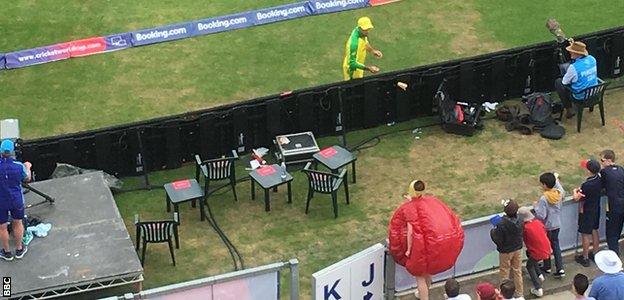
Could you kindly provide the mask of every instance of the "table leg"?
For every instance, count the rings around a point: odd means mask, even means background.
[[[291,184],[290,180],[287,184],[288,194],[288,203],[292,203],[292,195],[291,188]]]
[[[264,189],[265,203],[265,211],[270,211],[270,196],[269,189]]]
[[[170,199],[168,194],[166,194],[166,211],[169,212],[171,211],[170,203]]]
[[[203,196],[205,197],[203,197],[199,199],[200,209],[200,220],[203,221],[205,220],[205,206],[207,201],[207,197]]]
[[[251,199],[254,200],[255,200],[255,183],[253,178],[249,181],[251,181]]]
[[[181,223],[181,216],[179,212],[179,208],[177,203],[175,204],[174,205],[174,212],[178,214],[178,218],[180,225]]]
[[[356,161],[352,162],[352,177],[353,181],[352,181],[355,185],[356,181],[356,169],[355,162]]]

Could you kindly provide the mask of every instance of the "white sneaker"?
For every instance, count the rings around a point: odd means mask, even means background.
[[[417,288],[415,292],[414,293],[415,298],[416,296],[416,299],[420,299],[419,292]]]
[[[530,292],[537,297],[542,297],[543,295],[543,290],[542,288],[538,289],[536,289],[532,288]]]
[[[538,277],[540,281],[544,282],[545,280],[545,278],[543,274],[540,274]]]

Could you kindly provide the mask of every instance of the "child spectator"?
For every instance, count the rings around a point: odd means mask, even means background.
[[[516,288],[516,287],[513,281],[507,279],[503,280],[500,286],[500,293],[502,297],[503,300],[523,300],[525,299],[521,296],[516,298],[514,295]]]
[[[595,298],[589,297],[585,297],[585,293],[588,288],[589,284],[588,277],[580,273],[575,275],[573,282],[573,293],[576,297],[574,298],[577,300],[595,300]]]
[[[582,246],[583,250],[582,254],[575,257],[575,261],[585,267],[589,267],[591,256],[599,251],[599,234],[598,234],[600,214],[600,202],[602,186],[601,178],[599,173],[601,168],[599,162],[595,160],[583,160],[580,165],[588,171],[589,176],[581,186],[573,190],[573,199],[579,202],[578,232],[582,235]],[[590,256],[589,248],[590,240],[592,243],[593,252]]]
[[[545,228],[542,222],[534,218],[534,216],[531,212],[529,207],[521,207],[518,212],[519,216],[523,219],[524,223],[523,233],[523,237],[527,250],[527,259],[526,267],[534,288],[531,289],[531,294],[539,297],[543,297],[542,281],[545,279],[538,265],[540,261],[550,258],[552,251],[549,240],[547,236]]]
[[[460,286],[458,282],[454,279],[450,278],[446,280],[445,285],[445,292],[448,300],[471,300],[470,296],[466,294],[459,294],[460,290]]]
[[[559,241],[559,234],[561,223],[561,209],[563,200],[565,193],[557,177],[552,173],[548,172],[542,174],[539,179],[543,189],[543,194],[538,201],[534,203],[535,213],[536,217],[543,222],[547,231],[547,235],[550,241],[555,261],[556,271],[553,275],[558,278],[564,277],[565,274]],[[549,258],[544,261],[544,266],[543,271],[547,273],[551,273],[551,260]]]
[[[476,286],[476,290],[477,298],[479,300],[500,300],[502,299],[499,293],[492,284],[485,282],[487,283],[481,283]]]
[[[522,263],[521,251],[523,246],[522,237],[522,222],[517,216],[518,206],[517,202],[513,200],[507,201],[504,209],[505,215],[495,227],[490,232],[492,241],[496,244],[499,255],[499,271],[501,280],[510,279],[510,275],[518,289],[516,295],[523,296],[523,283],[521,261]]]

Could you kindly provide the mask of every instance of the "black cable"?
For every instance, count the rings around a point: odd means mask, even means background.
[[[244,269],[244,260],[242,256],[236,247],[222,230],[219,226],[213,214],[209,204],[207,200],[209,196],[213,194],[217,191],[225,187],[229,187],[231,184],[224,184],[214,189],[205,195],[206,202],[205,204],[208,210],[208,216],[204,211],[204,218],[206,218],[211,226],[217,233],[227,247],[233,262],[235,270],[239,270]],[[236,180],[236,183],[244,182],[250,179],[249,175]],[[239,266],[239,261],[240,263],[240,269]]]
[[[396,130],[380,134],[367,139],[359,143],[354,146],[348,148],[349,151],[357,151],[366,149],[371,148],[377,145],[381,142],[381,137],[413,130],[412,128],[405,128],[407,129]],[[441,122],[435,122],[428,124],[416,127],[418,128],[426,128],[441,125]],[[370,146],[362,147],[364,145],[374,140],[376,140],[376,143]],[[484,117],[480,120],[490,120],[496,118],[493,116],[488,117]]]
[[[206,205],[208,212],[208,217],[204,211],[204,218],[206,218],[211,226],[217,233],[228,249],[228,250],[233,261],[234,266],[234,270],[240,270],[244,269],[244,263],[243,259],[238,250],[229,239],[221,229],[215,219],[210,206],[206,200],[205,206]],[[240,269],[238,263],[240,261]]]

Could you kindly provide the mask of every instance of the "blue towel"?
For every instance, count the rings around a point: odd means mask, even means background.
[[[51,229],[52,225],[48,223],[41,223],[36,226],[32,226],[27,228],[27,232],[31,232],[33,234],[38,237],[46,237]]]

